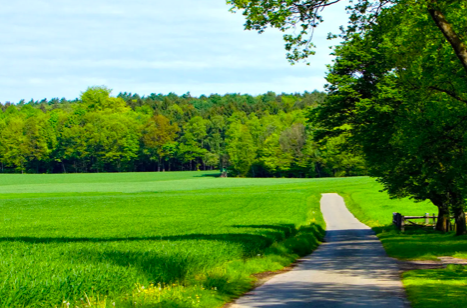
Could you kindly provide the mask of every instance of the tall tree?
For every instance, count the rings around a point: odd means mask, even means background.
[[[346,135],[362,150],[372,175],[377,176],[392,197],[411,197],[417,200],[431,200],[439,209],[438,230],[445,230],[449,209],[455,213],[458,234],[466,234],[465,214],[466,184],[464,177],[466,171],[465,158],[466,145],[465,140],[467,106],[463,98],[467,92],[463,69],[449,44],[429,19],[415,12],[424,7],[407,7],[396,5],[383,11],[377,23],[363,35],[355,35],[336,51],[337,59],[328,76],[330,95],[328,101],[312,112],[313,122],[324,129],[316,137]],[[413,34],[412,29],[424,30]]]
[[[151,160],[154,160],[158,162],[158,171],[161,171],[161,166],[164,171],[166,169],[162,165],[162,160],[170,153],[169,149],[166,145],[173,142],[179,130],[178,126],[174,124],[173,126],[168,118],[162,115],[156,115],[151,118],[145,126],[142,133],[142,140],[145,147],[146,153],[150,155]]]
[[[226,150],[230,159],[232,170],[236,175],[244,176],[248,175],[249,171],[257,156],[257,148],[254,143],[254,141],[247,126],[236,120],[235,122],[231,123],[227,132],[226,145],[227,143]]]

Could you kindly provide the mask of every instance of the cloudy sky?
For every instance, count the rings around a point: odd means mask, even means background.
[[[336,43],[325,40],[328,31],[338,32],[338,26],[346,22],[347,17],[342,5],[331,7],[323,13],[327,21],[315,32],[314,41],[319,47],[310,67],[303,64],[292,66],[286,61],[281,32],[269,31],[260,35],[255,32],[243,30],[243,15],[230,13],[224,0],[45,0],[16,0],[3,3],[0,12],[0,39],[2,46],[0,53],[0,102],[61,97],[72,99],[78,97],[88,86],[104,85],[112,89],[114,94],[125,91],[143,95],[174,92],[180,95],[189,92],[193,95],[217,93],[247,93],[255,95],[269,91],[282,92],[297,92],[323,90],[325,65],[331,62],[329,46]]]

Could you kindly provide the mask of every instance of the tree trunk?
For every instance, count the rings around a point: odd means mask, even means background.
[[[454,215],[455,222],[456,226],[456,235],[462,235],[467,234],[467,230],[465,214],[465,201],[463,197],[460,193],[451,192],[447,192],[447,199]]]
[[[435,228],[435,230],[443,232],[445,232],[449,231],[450,213],[449,205],[446,201],[449,199],[445,196],[442,196],[437,194],[433,194],[430,198],[430,200],[437,208],[438,206],[438,219]]]
[[[318,178],[322,178],[323,177],[321,167],[319,163],[316,163],[315,166],[318,176]]]
[[[467,234],[466,218],[465,213],[465,207],[463,203],[462,202],[462,206],[457,206],[454,211],[456,228],[456,235],[463,235]]]
[[[449,231],[448,230],[449,220],[450,212],[449,214],[449,209],[447,206],[443,205],[442,206],[438,206],[438,218],[435,229],[438,231],[445,232]]]
[[[428,9],[430,14],[436,25],[441,31],[453,48],[456,55],[459,59],[465,70],[467,73],[467,47],[458,36],[453,27],[447,20],[442,12],[433,7]]]

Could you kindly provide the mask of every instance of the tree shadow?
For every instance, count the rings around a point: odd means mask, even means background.
[[[371,229],[357,228],[351,229],[326,231],[325,241],[313,254],[301,259],[293,271],[286,273],[281,278],[260,287],[244,298],[239,299],[237,303],[241,306],[252,307],[370,307],[385,307],[389,308],[398,307],[407,307],[404,291],[400,283],[400,272],[397,261],[388,257],[380,242]]]
[[[216,287],[217,292],[223,296],[237,296],[251,288],[251,280],[248,276],[234,275],[229,271],[218,271],[214,270],[220,265],[224,266],[225,258],[218,261],[215,256],[209,260],[211,256],[195,252],[191,253],[165,252],[152,249],[130,250],[124,245],[103,245],[97,248],[93,245],[81,245],[75,249],[70,244],[69,252],[61,256],[66,264],[70,262],[74,263],[114,265],[124,268],[131,268],[138,273],[138,281],[132,281],[130,285],[122,287],[127,291],[134,287],[134,283],[148,284],[153,283],[172,284],[189,283],[194,279],[208,289]],[[141,247],[151,247],[151,242],[170,241],[214,241],[232,243],[239,247],[240,254],[230,261],[240,261],[234,266],[238,266],[248,259],[259,255],[279,255],[295,253],[289,247],[298,246],[312,242],[300,241],[303,234],[317,242],[314,231],[321,227],[314,224],[308,226],[314,230],[297,229],[293,224],[264,225],[235,225],[234,228],[243,229],[244,233],[240,232],[216,234],[190,234],[163,236],[119,237],[106,238],[102,237],[35,237],[31,236],[11,237],[0,237],[0,242],[21,242],[31,244],[42,244],[95,243],[142,242]],[[284,246],[288,249],[280,249],[275,243],[280,242],[285,239]],[[104,287],[98,292],[114,292]],[[200,282],[195,277],[200,274],[204,277]],[[168,302],[163,307],[171,307]]]
[[[398,287],[372,285],[361,285],[343,282],[339,281],[326,283],[320,282],[311,282],[289,281],[291,282],[276,283],[273,285],[265,285],[252,292],[252,297],[247,296],[236,302],[242,307],[251,307],[274,308],[284,307],[293,308],[316,307],[335,307],[372,308],[376,307],[385,308],[408,308],[409,306],[406,300]]]
[[[467,251],[467,236],[455,236],[454,232],[443,233],[432,228],[407,228],[403,233],[392,225],[381,226],[373,229],[376,233],[391,256],[403,259],[434,259],[438,256],[451,256],[457,253]]]
[[[214,174],[205,174],[194,176],[195,177],[212,177],[217,178],[221,177],[222,174],[220,173],[216,173]]]
[[[291,236],[295,236],[298,232],[298,230],[294,224],[280,224],[276,225],[234,225],[231,227],[240,228],[246,228],[263,229],[276,230],[276,232],[283,234],[284,237],[287,238]]]
[[[86,242],[98,243],[111,242],[122,242],[145,241],[174,241],[197,240],[222,241],[234,243],[244,246],[246,257],[251,254],[252,256],[259,249],[263,249],[271,245],[275,240],[271,235],[266,232],[262,234],[233,233],[221,234],[189,234],[183,235],[161,236],[128,237],[97,238],[93,237],[0,237],[0,242],[22,242],[34,244],[63,243]]]
[[[276,241],[295,236],[299,230],[292,224],[279,224],[275,225],[233,225],[234,228],[257,229],[254,234],[246,233],[205,234],[189,234],[164,236],[122,237],[34,237],[23,236],[15,237],[0,237],[0,242],[22,242],[34,244],[60,243],[87,242],[91,242],[95,243],[102,242],[120,242],[143,241],[171,241],[194,240],[205,240],[230,242],[240,244],[244,244],[250,249],[249,245],[253,244],[259,248],[263,249],[271,245]],[[322,230],[321,226],[314,224],[305,227]]]

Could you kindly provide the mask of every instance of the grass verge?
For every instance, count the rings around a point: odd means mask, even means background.
[[[429,202],[416,203],[408,199],[398,200],[392,200],[384,193],[380,193],[381,187],[377,182],[368,182],[367,184],[357,187],[347,187],[338,192],[343,196],[350,211],[361,221],[373,228],[382,242],[389,256],[404,260],[434,260],[442,256],[449,256],[461,258],[467,258],[467,236],[456,236],[452,233],[442,233],[429,229],[409,229],[403,234],[392,225],[392,212],[398,212],[408,216],[437,212],[437,208]],[[467,307],[467,299],[465,291],[467,284],[467,267],[461,266],[449,266],[445,269],[408,271],[403,276],[403,282],[413,308],[442,307]]]

